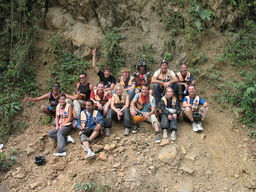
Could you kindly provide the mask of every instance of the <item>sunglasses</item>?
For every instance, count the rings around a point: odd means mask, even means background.
[[[85,79],[85,77],[79,77],[79,79]]]

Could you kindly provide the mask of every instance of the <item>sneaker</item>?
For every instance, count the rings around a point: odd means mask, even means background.
[[[110,129],[109,128],[105,128],[104,131],[105,136],[108,137],[110,136]]]
[[[167,131],[167,129],[163,129],[163,138],[166,139],[168,138]]]
[[[55,156],[61,157],[62,156],[66,156],[66,152],[61,152],[63,153],[58,153],[52,154]]]
[[[133,131],[132,129],[132,133],[137,133],[140,129],[139,125],[135,125],[135,127]]]
[[[202,122],[200,122],[198,124],[197,123],[198,131],[203,131]]]
[[[176,131],[172,131],[171,135],[171,139],[172,141],[176,141]]]
[[[198,132],[198,127],[196,123],[194,123],[196,122],[192,123],[192,128],[194,132]]]
[[[156,137],[156,143],[160,143],[161,141],[161,139],[160,134],[157,134]]]
[[[128,136],[130,131],[129,128],[125,128],[124,135],[127,136]]]
[[[87,150],[83,144],[81,145],[85,152],[87,152]]]
[[[73,143],[74,145],[75,141],[69,134],[67,137],[67,142],[69,143]]]
[[[89,152],[88,152],[87,156],[85,158],[86,160],[90,160],[94,158],[95,157],[95,153],[91,151]]]

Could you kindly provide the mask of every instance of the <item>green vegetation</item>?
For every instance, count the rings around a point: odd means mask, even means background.
[[[120,29],[118,28],[114,28],[108,33],[107,33],[103,42],[103,55],[105,60],[103,64],[101,64],[101,68],[103,68],[103,66],[110,66],[114,74],[117,74],[124,65],[125,61],[124,62],[122,51],[123,49],[120,45],[121,41],[126,37],[120,34],[119,35]]]
[[[5,153],[0,152],[0,172],[6,171],[10,169],[15,163],[16,161],[16,157],[12,155],[15,153],[15,150],[13,150],[7,155],[3,154]]]
[[[83,192],[99,192],[110,191],[110,187],[108,185],[104,185],[91,182],[92,181],[86,182],[81,182],[81,181],[74,186],[74,187],[76,191]]]

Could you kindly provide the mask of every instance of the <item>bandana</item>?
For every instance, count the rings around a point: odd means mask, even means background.
[[[141,93],[140,95],[140,99],[141,97],[142,104],[145,104],[147,101],[149,97],[149,95],[145,96],[144,97]]]

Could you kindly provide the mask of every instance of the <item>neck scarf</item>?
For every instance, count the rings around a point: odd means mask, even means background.
[[[140,99],[141,97],[142,104],[145,104],[147,101],[149,97],[149,95],[143,96],[143,94],[140,94]]]

